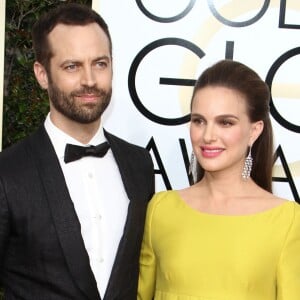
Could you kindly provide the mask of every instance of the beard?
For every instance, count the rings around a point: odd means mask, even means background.
[[[100,119],[102,114],[110,103],[112,93],[112,89],[106,90],[100,88],[84,86],[81,89],[75,90],[68,94],[59,89],[57,85],[49,77],[48,94],[51,102],[56,110],[58,111],[66,117],[76,122],[83,124],[88,124]],[[79,97],[87,94],[93,94],[94,96],[99,98],[99,101],[95,103],[81,103],[76,101],[76,97]]]

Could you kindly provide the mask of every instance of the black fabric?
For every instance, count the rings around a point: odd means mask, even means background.
[[[96,282],[91,269],[88,256],[81,233],[81,226],[67,188],[63,173],[51,142],[44,128],[42,126],[34,135],[0,153],[0,282],[5,289],[5,300],[100,300]],[[143,232],[147,203],[154,193],[154,172],[151,157],[147,150],[131,144],[105,132],[106,137],[118,166],[130,202],[124,232],[120,242],[108,285],[103,300],[136,300],[138,279],[139,255]]]
[[[78,160],[79,159],[83,157],[88,156],[102,157],[106,154],[110,147],[107,141],[96,146],[83,146],[68,144],[66,145],[64,157],[64,162],[67,163]]]

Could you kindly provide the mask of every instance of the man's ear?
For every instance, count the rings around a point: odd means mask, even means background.
[[[251,130],[252,130],[250,137],[250,145],[253,145],[254,143],[261,134],[263,130],[264,126],[264,122],[261,120],[253,123],[252,122],[252,126]]]
[[[48,89],[48,76],[46,70],[43,65],[36,61],[33,66],[34,70],[35,76],[38,82],[43,89]]]

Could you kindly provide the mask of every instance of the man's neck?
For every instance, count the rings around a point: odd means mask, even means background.
[[[55,115],[54,115],[50,113],[50,118],[51,120],[54,125],[65,133],[78,141],[83,144],[88,144],[90,140],[94,137],[98,130],[100,125],[101,120],[99,119],[91,123],[85,124],[79,123],[75,121],[65,118],[64,119],[56,118]]]

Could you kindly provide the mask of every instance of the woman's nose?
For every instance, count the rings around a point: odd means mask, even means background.
[[[216,140],[216,129],[214,125],[211,124],[206,126],[203,134],[203,138],[206,143],[209,143],[215,140]]]

